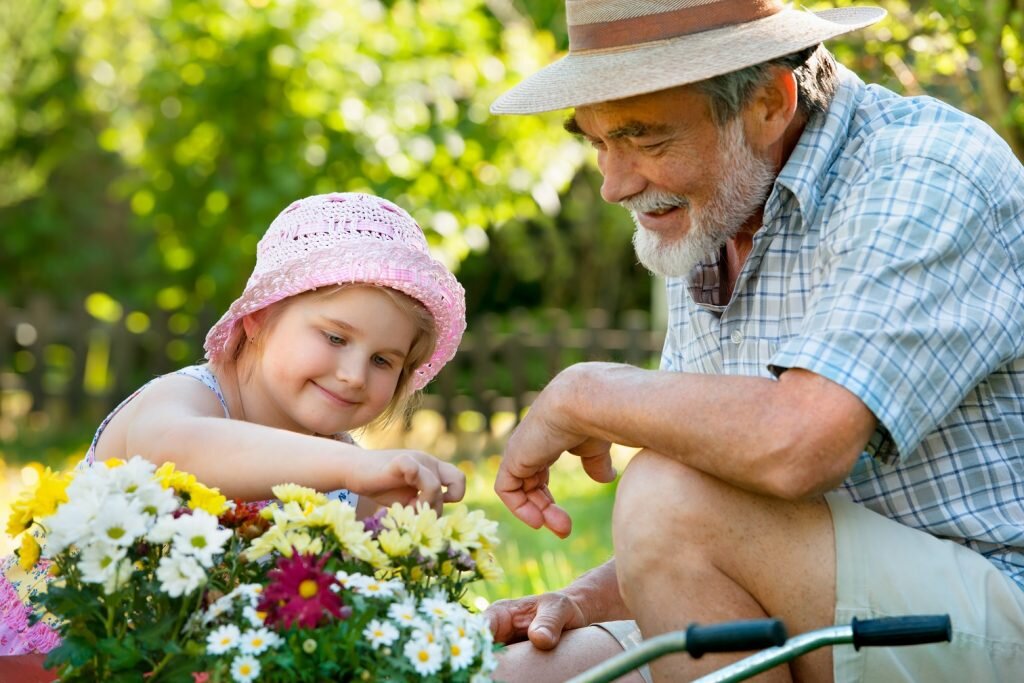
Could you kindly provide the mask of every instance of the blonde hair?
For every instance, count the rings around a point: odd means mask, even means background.
[[[358,288],[370,288],[382,292],[414,323],[415,335],[403,363],[392,398],[382,412],[370,424],[378,427],[388,425],[397,417],[407,418],[415,407],[417,395],[409,389],[413,372],[430,359],[437,345],[438,333],[434,318],[420,301],[400,291],[382,286],[360,283],[350,283],[307,291],[276,302],[252,314],[259,324],[257,334],[247,338],[241,320],[237,325],[223,361],[210,362],[217,370],[229,364],[236,364],[249,378],[253,370],[252,361],[262,355],[266,336],[289,306],[301,298],[307,297],[315,299],[327,298],[347,289]]]

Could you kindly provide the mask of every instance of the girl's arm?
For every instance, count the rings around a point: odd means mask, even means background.
[[[130,420],[127,426],[124,458],[138,454],[158,464],[169,461],[231,498],[258,500],[272,497],[271,486],[290,482],[324,491],[345,488],[381,503],[426,501],[439,510],[442,502],[459,501],[465,492],[465,477],[455,466],[415,450],[368,450],[327,438],[315,437],[223,417],[223,408],[210,391],[190,378],[168,376],[153,383],[127,406],[128,413],[117,417]]]

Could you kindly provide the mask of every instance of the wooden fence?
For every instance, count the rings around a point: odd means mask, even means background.
[[[70,310],[59,310],[45,297],[35,297],[23,308],[10,307],[0,297],[0,443],[8,442],[27,431],[57,430],[84,423],[93,427],[117,402],[149,378],[199,360],[203,335],[217,316],[211,315],[188,316],[160,314],[149,316],[115,314],[103,320],[90,313],[85,304]],[[651,329],[649,316],[643,311],[627,311],[614,329],[606,311],[592,310],[578,321],[559,309],[530,314],[523,311],[506,316],[487,315],[472,322],[455,358],[427,388],[422,405],[443,415],[447,429],[452,429],[460,415],[472,414],[476,424],[489,427],[497,415],[504,414],[515,422],[550,377],[569,364],[585,360],[612,360],[643,366],[655,365],[665,333]]]

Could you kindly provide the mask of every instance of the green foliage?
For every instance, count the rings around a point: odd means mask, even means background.
[[[401,0],[385,5],[372,0],[302,2],[285,0],[117,1],[44,0],[33,7],[5,3],[3,66],[19,84],[0,98],[0,177],[17,179],[0,198],[3,222],[19,230],[3,230],[0,289],[84,293],[98,288],[135,307],[195,312],[208,302],[219,311],[235,296],[251,269],[256,241],[274,215],[297,197],[330,190],[371,191],[388,197],[412,211],[440,255],[453,266],[488,244],[486,229],[511,221],[539,218],[553,207],[583,161],[584,150],[547,117],[496,118],[486,108],[500,92],[553,57],[550,40],[531,32],[528,22],[498,23],[482,1]]]

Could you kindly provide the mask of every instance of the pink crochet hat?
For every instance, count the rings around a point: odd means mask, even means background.
[[[208,333],[204,345],[207,359],[215,361],[230,353],[242,318],[285,298],[321,287],[350,283],[362,283],[387,287],[403,292],[421,302],[433,316],[438,332],[437,346],[429,361],[415,370],[411,379],[413,390],[424,387],[455,354],[465,328],[465,299],[463,287],[446,267],[430,256],[422,230],[408,213],[390,202],[371,195],[355,193],[334,193],[309,197],[296,201],[278,215],[258,244],[256,265],[243,293]]]

